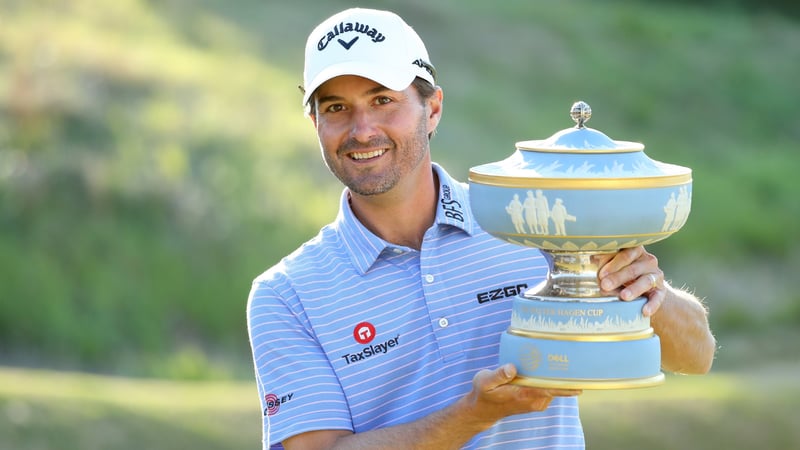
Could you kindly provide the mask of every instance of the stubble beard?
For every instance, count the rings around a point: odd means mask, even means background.
[[[371,196],[378,195],[388,192],[398,184],[403,176],[417,167],[424,158],[428,143],[427,130],[424,121],[420,121],[413,136],[399,144],[386,136],[378,137],[365,144],[351,139],[342,144],[337,150],[337,155],[344,155],[350,151],[363,148],[388,148],[389,153],[394,153],[397,159],[389,165],[388,170],[378,171],[366,169],[355,172],[342,170],[331,161],[325,152],[325,157],[329,170],[353,193],[363,196]],[[339,156],[346,159],[348,156]]]

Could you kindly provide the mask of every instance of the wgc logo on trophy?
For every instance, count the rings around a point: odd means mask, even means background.
[[[602,292],[597,282],[598,255],[616,253],[621,249],[654,243],[666,238],[683,226],[690,213],[692,174],[689,168],[654,161],[645,155],[641,143],[613,140],[601,132],[584,126],[591,116],[591,108],[585,102],[576,102],[569,112],[577,126],[560,131],[547,139],[518,142],[514,153],[505,160],[473,167],[469,174],[471,208],[480,226],[493,236],[512,243],[541,249],[551,265],[546,281],[513,298],[511,325],[501,337],[500,363],[513,362],[518,368],[516,383],[540,387],[579,389],[614,389],[653,386],[663,382],[664,376],[660,369],[660,342],[642,311],[646,297],[621,302],[615,293]]]

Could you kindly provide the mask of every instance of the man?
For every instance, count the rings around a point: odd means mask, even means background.
[[[488,301],[485,293],[495,288],[535,286],[546,274],[547,264],[538,250],[507,244],[486,234],[475,222],[469,210],[467,188],[431,160],[429,142],[441,118],[443,93],[435,84],[433,68],[422,40],[402,19],[392,13],[352,8],[331,17],[310,33],[306,48],[303,101],[315,128],[326,165],[344,185],[338,217],[311,240],[255,280],[248,303],[248,325],[264,419],[264,444],[288,449],[465,448],[584,448],[584,440],[577,407],[577,391],[531,388],[510,384],[517,371],[513,365],[497,366],[498,342],[510,319],[510,298]],[[600,270],[601,286],[628,301],[646,293],[649,299],[644,309],[661,338],[663,368],[686,373],[703,373],[709,370],[715,346],[704,308],[695,297],[667,286],[655,258],[640,247],[617,253]]]

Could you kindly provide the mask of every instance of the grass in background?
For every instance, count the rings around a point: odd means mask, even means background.
[[[76,373],[23,370],[3,368],[0,372],[0,448],[19,450],[51,450],[71,449],[94,450],[153,449],[216,449],[223,450],[260,448],[260,408],[254,383],[208,382],[176,382],[106,377]]]
[[[789,365],[757,366],[735,374],[723,372],[704,376],[668,376],[665,386],[640,390],[620,391],[584,392],[582,399],[582,419],[587,437],[587,449],[636,449],[670,450],[677,449],[782,449],[797,448],[800,443],[800,413],[796,407],[800,402],[800,388],[795,380],[800,366],[793,362]]]
[[[251,279],[314,233],[335,214],[340,187],[323,165],[313,132],[299,105],[303,46],[309,27],[353,1],[194,1],[0,0],[0,362],[82,369],[198,381],[177,382],[0,368],[0,447],[18,450],[174,448],[218,449],[259,448],[260,414],[248,356],[243,307]],[[398,1],[366,0],[361,5],[395,9],[420,31],[436,64],[445,93],[445,115],[432,146],[434,157],[463,180],[471,166],[508,157],[515,141],[544,138],[571,124],[565,112],[573,100],[586,99],[596,112],[590,124],[616,139],[642,141],[654,159],[693,167],[695,180],[693,213],[684,231],[653,247],[672,279],[696,288],[707,299],[721,348],[714,373],[706,377],[670,377],[664,387],[615,393],[588,392],[582,397],[584,422],[590,449],[687,448],[799,448],[797,367],[774,363],[799,356],[800,296],[790,284],[800,269],[800,202],[796,201],[800,130],[794,95],[800,74],[800,26],[790,17],[665,2]]]
[[[100,7],[97,0],[0,1],[0,225],[0,299],[0,329],[0,355],[5,361],[146,375],[182,374],[195,379],[202,370],[174,370],[170,359],[197,347],[211,360],[220,355],[248,366],[244,306],[251,279],[305,240],[335,215],[340,187],[324,167],[312,129],[299,106],[303,43],[309,28],[331,13],[352,4],[350,0],[274,2],[244,0],[235,2],[122,0]],[[671,279],[697,288],[712,307],[712,322],[717,333],[755,332],[765,324],[795,327],[800,323],[800,297],[787,283],[799,269],[800,213],[794,181],[800,171],[799,120],[792,94],[800,74],[800,26],[780,15],[655,2],[504,2],[411,0],[402,2],[366,1],[362,5],[393,9],[407,18],[427,41],[445,89],[445,114],[433,146],[433,156],[463,180],[470,166],[507,157],[518,140],[543,138],[571,124],[566,112],[573,99],[585,99],[596,113],[590,125],[620,140],[641,140],[652,158],[693,167],[695,183],[693,211],[686,228],[653,248]]]
[[[0,368],[0,448],[23,450],[79,449],[84,450],[172,449],[219,450],[260,448],[260,409],[254,384],[242,382],[178,382],[106,377],[82,374]],[[740,449],[787,449],[800,447],[800,411],[796,407],[800,399],[800,387],[796,382],[797,364],[773,366],[736,374],[720,373],[704,376],[668,376],[666,384],[654,388],[612,391],[585,391],[581,397],[581,409],[588,447],[593,450],[658,449],[670,450],[681,448],[697,450]]]
[[[0,448],[19,450],[82,449],[243,449],[260,447],[260,413],[248,357],[243,308],[250,280],[334,217],[340,187],[323,166],[313,132],[299,105],[303,46],[309,27],[353,1],[194,1],[0,0],[0,357],[4,363],[94,370],[197,381],[180,382],[0,368]],[[707,297],[721,350],[713,373],[705,377],[669,377],[663,388],[583,394],[583,421],[590,449],[635,449],[800,448],[798,366],[774,363],[799,356],[800,296],[790,284],[800,269],[800,212],[795,179],[800,171],[800,117],[796,113],[796,84],[800,76],[800,25],[779,14],[663,2],[398,1],[366,0],[361,5],[393,9],[408,19],[426,39],[445,91],[445,114],[433,146],[433,156],[463,180],[469,167],[509,156],[516,141],[543,138],[571,124],[566,113],[571,101],[585,99],[596,112],[590,124],[616,139],[642,141],[652,158],[694,168],[694,211],[684,231],[654,247],[670,277]]]

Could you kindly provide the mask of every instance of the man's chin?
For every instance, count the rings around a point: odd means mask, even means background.
[[[394,185],[387,183],[349,183],[348,188],[351,192],[360,196],[368,197],[373,196],[378,196],[389,192]]]

